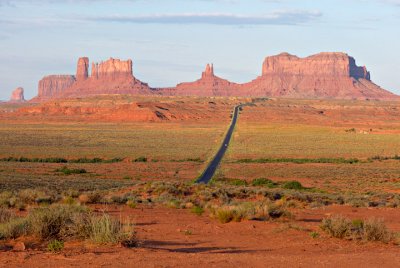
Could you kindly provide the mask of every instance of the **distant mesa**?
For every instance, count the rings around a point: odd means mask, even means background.
[[[12,92],[11,97],[9,102],[15,103],[19,103],[24,102],[26,101],[24,97],[24,89],[22,87],[18,87]]]
[[[53,75],[44,77],[39,83],[38,94],[32,101],[43,101],[56,98],[84,97],[92,95],[111,94],[156,95],[205,96],[272,97],[299,98],[334,99],[394,99],[398,96],[378,86],[371,81],[371,76],[366,67],[358,67],[354,58],[344,53],[326,52],[302,58],[286,53],[266,58],[263,63],[261,75],[252,81],[241,84],[231,82],[215,75],[213,64],[207,64],[201,78],[193,82],[184,82],[170,88],[153,88],[137,79],[133,74],[131,59],[125,61],[111,58],[106,61],[98,63],[92,63],[89,73],[89,60],[86,56],[78,59],[76,75]]]
[[[304,58],[300,58],[287,53],[283,53],[276,56],[268,57],[264,60],[261,76],[251,82],[244,85],[248,90],[254,94],[265,94],[268,96],[298,98],[319,98],[352,99],[391,99],[399,97],[381,88],[372,82],[370,74],[365,67],[358,67],[353,58],[344,53],[322,53]]]

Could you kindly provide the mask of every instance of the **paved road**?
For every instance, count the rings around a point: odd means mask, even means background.
[[[196,182],[198,183],[202,183],[206,184],[211,180],[227,149],[237,121],[238,115],[240,108],[244,105],[239,105],[234,108],[234,110],[233,117],[228,131],[219,150],[205,170],[201,176]]]

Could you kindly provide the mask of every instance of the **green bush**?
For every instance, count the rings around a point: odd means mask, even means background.
[[[264,178],[257,178],[252,181],[252,185],[255,186],[265,186],[269,188],[273,188],[277,186],[277,184],[272,181],[272,180]]]
[[[56,240],[56,239],[48,243],[47,247],[48,251],[53,252],[60,252],[64,247],[64,242],[60,240]]]
[[[318,238],[320,235],[318,232],[314,231],[310,233],[310,236],[314,239]]]
[[[135,159],[134,162],[147,162],[147,158],[145,157],[139,157]]]
[[[245,180],[232,178],[213,178],[211,182],[214,184],[217,183],[217,184],[219,183],[231,185],[236,186],[246,186],[247,184],[247,182]]]
[[[303,190],[304,188],[300,182],[296,181],[288,181],[283,184],[283,188],[286,189],[299,190]]]
[[[204,213],[204,209],[202,207],[198,206],[194,206],[191,208],[191,212],[199,216],[200,216]]]
[[[65,174],[65,175],[78,174],[83,174],[88,172],[84,169],[70,169],[66,166],[63,167],[55,170],[55,172],[59,172]]]

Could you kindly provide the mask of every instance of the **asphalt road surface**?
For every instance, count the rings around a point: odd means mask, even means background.
[[[198,183],[202,183],[206,184],[211,180],[214,175],[216,170],[220,163],[229,145],[237,120],[240,109],[243,105],[239,105],[234,108],[233,116],[232,119],[231,124],[227,133],[220,148],[215,156],[206,169],[196,182]]]

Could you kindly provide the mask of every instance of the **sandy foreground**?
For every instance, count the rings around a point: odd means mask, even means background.
[[[356,242],[330,238],[321,231],[318,226],[322,218],[332,214],[340,214],[354,218],[384,217],[389,228],[394,231],[400,231],[400,214],[394,209],[374,209],[333,206],[318,209],[295,211],[296,219],[285,222],[268,222],[248,221],[236,223],[221,224],[207,215],[197,216],[186,210],[159,208],[132,209],[125,207],[112,206],[105,208],[112,214],[123,217],[129,217],[135,222],[140,244],[138,248],[129,249],[121,246],[96,246],[80,242],[67,242],[62,254],[47,253],[43,245],[43,251],[36,245],[34,250],[27,241],[26,250],[16,251],[12,249],[13,242],[1,245],[0,260],[1,267],[102,267],[226,267],[369,267],[397,267],[400,263],[400,246],[375,242]],[[321,235],[317,238],[312,238],[309,233],[315,230]]]

